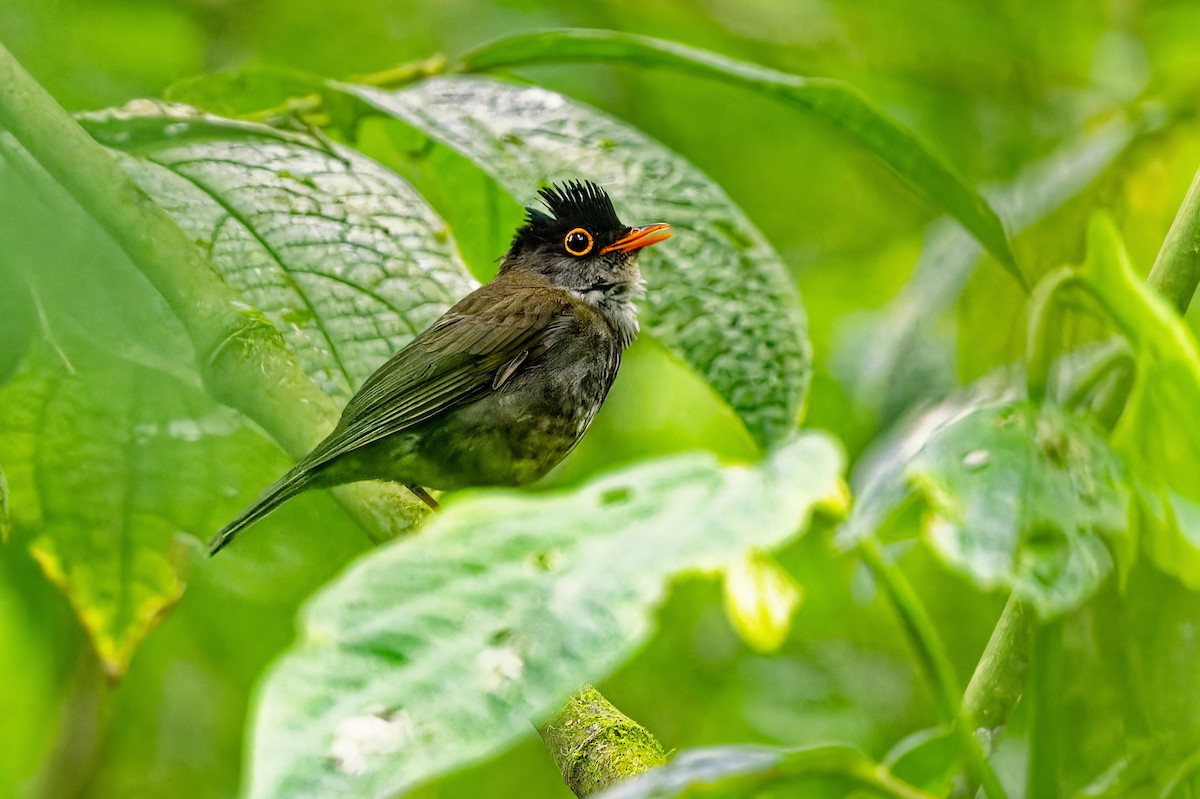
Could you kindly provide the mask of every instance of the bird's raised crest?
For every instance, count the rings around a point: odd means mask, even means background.
[[[525,224],[516,232],[515,242],[525,236],[557,240],[563,231],[576,227],[582,227],[595,233],[617,230],[624,227],[617,214],[609,196],[603,188],[590,181],[572,180],[539,189],[539,193],[546,210],[527,206]]]

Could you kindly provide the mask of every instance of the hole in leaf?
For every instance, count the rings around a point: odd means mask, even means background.
[[[600,503],[605,506],[620,504],[629,501],[632,497],[632,489],[628,487],[620,487],[605,491],[600,498]]]
[[[1039,558],[1050,558],[1055,556],[1057,552],[1066,546],[1067,538],[1063,531],[1051,523],[1040,523],[1031,528],[1026,537],[1026,547],[1031,553]]]

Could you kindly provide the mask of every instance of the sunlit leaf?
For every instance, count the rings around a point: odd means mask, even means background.
[[[384,167],[342,146],[249,123],[223,120],[182,107],[139,102],[117,111],[87,115],[81,120],[98,140],[126,152],[125,169],[208,251],[212,263],[249,304],[268,315],[308,373],[327,393],[344,398],[383,362],[476,285],[458,257],[446,227],[409,184]]]
[[[1000,220],[984,199],[914,135],[885,114],[853,86],[838,80],[803,77],[732,59],[711,52],[660,39],[604,30],[561,30],[524,34],[492,42],[462,57],[460,64],[465,70],[485,70],[547,62],[578,61],[606,61],[676,69],[724,81],[813,112],[857,139],[908,181],[909,185],[954,216],[1023,283]]]
[[[1200,463],[1195,456],[1200,449],[1200,415],[1195,411],[1200,400],[1200,349],[1187,326],[1177,313],[1133,272],[1116,229],[1106,217],[1097,217],[1090,226],[1088,257],[1080,272],[1090,290],[1133,346],[1136,362],[1136,374],[1124,414],[1112,434],[1113,446],[1120,451],[1143,488],[1142,497],[1153,523],[1147,524],[1141,541],[1157,567],[1179,578],[1192,589],[1200,590]]]
[[[213,493],[224,496],[236,493],[236,479],[226,465],[253,462],[261,439],[232,413],[167,375],[85,348],[88,355],[66,362],[47,354],[36,356],[0,394],[0,452],[4,452],[9,475],[14,527],[48,577],[65,593],[92,640],[106,670],[115,677],[123,673],[137,645],[178,598],[185,586],[178,567],[182,533],[207,534],[229,510],[227,502],[213,502]]]
[[[1039,407],[1022,400],[971,402],[957,398],[915,420],[901,444],[886,451],[888,460],[878,463],[871,492],[864,493],[846,529],[851,536],[871,535],[912,491],[926,509],[925,540],[952,566],[968,575],[984,590],[1005,586],[1047,618],[1072,610],[1087,600],[1114,569],[1114,557],[1124,570],[1132,561],[1132,545],[1128,533],[1130,502],[1123,466],[1096,429],[1052,404]]]
[[[803,528],[815,503],[835,489],[842,459],[836,446],[826,437],[810,433],[783,447],[760,467],[721,467],[711,456],[693,455],[653,461],[602,477],[574,492],[531,495],[497,490],[462,494],[435,516],[421,536],[400,541],[369,555],[318,596],[303,615],[301,641],[267,679],[258,710],[251,768],[251,796],[388,795],[496,751],[531,731],[528,720],[544,717],[583,683],[603,677],[630,657],[652,632],[651,612],[664,595],[668,579],[679,572],[718,569],[750,548],[775,546]]]
[[[775,652],[783,644],[790,629],[792,617],[802,598],[801,586],[774,558],[760,551],[754,551],[727,566],[724,576],[724,593],[726,614],[740,636],[751,648],[763,653]]]
[[[726,746],[685,750],[666,765],[624,782],[598,795],[596,799],[673,799],[677,797],[705,797],[709,799],[741,799],[758,795],[765,790],[787,786],[790,791],[803,792],[786,794],[818,799],[833,799],[850,795],[857,789],[871,789],[870,794],[913,799],[931,799],[930,795],[901,782],[852,746],[828,745],[804,749],[791,750],[762,746]]]
[[[640,261],[647,281],[642,327],[699,372],[737,412],[761,444],[780,439],[794,427],[808,384],[811,363],[804,316],[793,285],[779,256],[722,190],[685,160],[631,127],[593,109],[549,91],[481,77],[432,78],[396,93],[338,83],[336,87],[423,134],[406,146],[417,160],[429,157],[430,139],[459,154],[456,160],[441,159],[432,183],[451,179],[470,203],[491,203],[471,214],[472,223],[494,216],[511,222],[513,210],[536,201],[535,187],[549,181],[589,177],[608,188],[625,223],[670,222],[676,236],[645,252]],[[479,185],[481,172],[499,185],[500,203]],[[511,236],[511,226],[486,222],[486,228]]]

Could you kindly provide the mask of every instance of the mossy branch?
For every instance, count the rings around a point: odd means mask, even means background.
[[[592,686],[586,685],[568,700],[564,708],[544,725],[540,733],[566,783],[577,797],[587,797],[666,762],[666,755],[661,745],[647,730],[623,714]]]
[[[0,44],[0,126],[20,146],[8,159],[35,187],[49,176],[111,237],[165,299],[186,330],[198,354],[200,372],[211,395],[257,422],[295,458],[303,454],[335,425],[338,412],[332,400],[317,388],[287,349],[279,332],[258,312],[246,306],[210,264],[200,247],[126,174],[112,153],[91,138],[17,62]],[[353,486],[335,494],[374,537],[389,537],[409,529],[424,507],[394,486]],[[381,504],[391,509],[381,514]]]

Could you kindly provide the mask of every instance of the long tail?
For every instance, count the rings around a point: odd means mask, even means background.
[[[312,473],[309,468],[298,465],[266,489],[255,502],[221,529],[209,542],[209,556],[214,555],[226,546],[245,528],[267,515],[286,501],[312,486]]]

